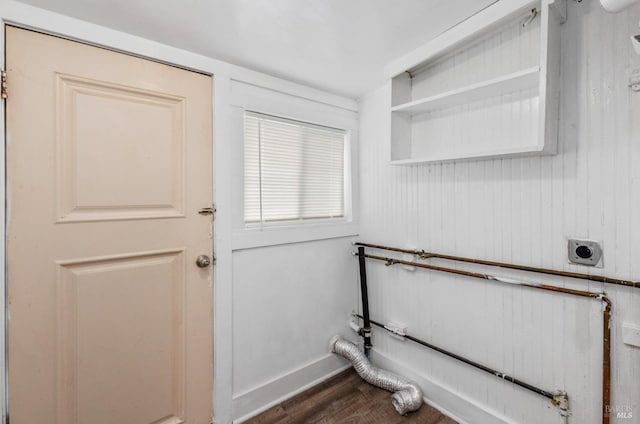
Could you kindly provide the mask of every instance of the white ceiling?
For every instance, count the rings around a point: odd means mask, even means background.
[[[346,96],[357,98],[384,83],[383,67],[391,61],[407,53],[496,0],[20,0],[22,2],[149,39]]]

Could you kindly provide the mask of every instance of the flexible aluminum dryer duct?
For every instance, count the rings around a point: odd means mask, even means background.
[[[393,392],[392,399],[392,403],[399,414],[404,414],[418,410],[422,404],[423,396],[421,389],[415,383],[387,371],[372,366],[364,354],[355,344],[345,339],[339,335],[335,335],[330,342],[330,348],[331,352],[335,353],[351,361],[356,372],[366,381],[371,384],[386,390]]]

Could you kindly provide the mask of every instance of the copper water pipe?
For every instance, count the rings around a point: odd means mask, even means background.
[[[602,398],[602,424],[610,424],[609,412],[610,398],[610,375],[611,371],[610,350],[610,322],[612,307],[612,303],[605,293],[596,293],[587,291],[571,289],[549,285],[512,280],[491,275],[437,266],[391,258],[374,255],[364,254],[366,258],[382,261],[388,266],[399,264],[426,269],[470,277],[533,288],[600,300],[606,304],[603,310],[603,358],[602,371],[603,375]],[[356,245],[363,245],[369,247],[375,247],[375,245],[370,245],[358,243]]]
[[[612,301],[605,296],[602,296],[601,300],[606,303],[603,312],[603,377],[602,400],[603,406],[602,415],[603,413],[602,420],[603,424],[609,424],[611,409],[610,410],[611,385],[610,381],[611,375],[611,356],[610,337],[611,333],[610,322],[612,311]]]
[[[545,274],[586,280],[630,287],[640,288],[640,282],[625,280],[603,276],[564,271],[521,265],[477,259],[455,256],[429,252],[422,250],[413,250],[358,242],[354,242],[355,245],[396,252],[405,253],[418,256],[422,259],[427,259],[432,258],[450,260],[470,263],[490,266],[494,266],[523,271],[541,273]]]

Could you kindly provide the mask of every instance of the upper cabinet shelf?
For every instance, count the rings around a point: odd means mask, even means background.
[[[500,0],[387,67],[386,71],[390,78],[391,164],[410,164],[511,156],[523,154],[555,154],[557,139],[560,66],[560,26],[566,18],[566,0]]]
[[[536,88],[540,77],[539,75],[540,69],[538,65],[524,70],[514,72],[509,74],[456,89],[392,107],[392,112],[399,112],[411,115],[447,108],[505,94],[511,93],[526,88]]]

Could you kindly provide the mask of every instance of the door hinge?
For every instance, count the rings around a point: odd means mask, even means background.
[[[0,73],[1,82],[0,83],[0,98],[5,99],[7,98],[7,74],[5,70],[1,70]]]
[[[211,206],[213,207],[207,207],[200,209],[198,213],[202,215],[210,215],[214,216],[216,211],[215,205]]]

